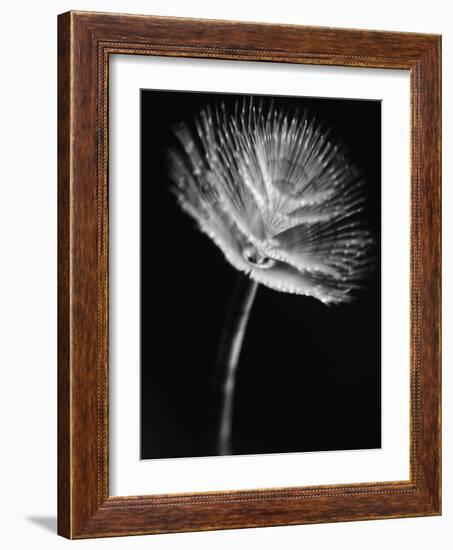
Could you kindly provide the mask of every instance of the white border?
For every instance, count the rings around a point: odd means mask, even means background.
[[[409,479],[409,303],[410,149],[409,136],[410,128],[409,71],[323,67],[298,65],[115,55],[110,58],[110,386],[110,495],[129,495],[313,485]],[[300,453],[183,459],[139,460],[139,384],[140,380],[139,345],[139,255],[140,248],[139,207],[140,174],[139,169],[139,88],[286,95],[382,99],[383,158],[382,189],[382,449],[376,450]]]

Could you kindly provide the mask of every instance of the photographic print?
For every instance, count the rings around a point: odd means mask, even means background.
[[[381,447],[381,351],[380,240],[381,206],[381,102],[374,100],[270,96],[152,90],[142,89],[141,100],[141,459],[372,449]]]
[[[441,515],[441,239],[441,36],[429,34],[80,12],[60,14],[58,29],[58,533],[70,539]]]
[[[441,222],[441,36],[429,34],[80,12],[60,14],[58,30],[58,533],[71,539],[441,515]]]

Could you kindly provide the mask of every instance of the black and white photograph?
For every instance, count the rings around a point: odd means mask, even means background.
[[[181,1],[20,0],[4,3],[0,133],[2,138],[0,221],[2,241],[0,362],[4,375],[0,398],[2,548],[9,550],[125,549],[130,550],[388,550],[401,546],[414,550],[452,550],[453,514],[453,445],[445,445],[445,427],[453,426],[453,376],[442,365],[452,365],[453,258],[452,161],[441,145],[453,143],[453,27],[448,2],[364,4],[355,0],[308,2]]]
[[[141,460],[216,456],[377,449],[381,448],[381,280],[380,276],[381,196],[381,102],[377,100],[248,95],[141,89],[141,218],[140,222],[141,378],[141,429],[140,456]]]

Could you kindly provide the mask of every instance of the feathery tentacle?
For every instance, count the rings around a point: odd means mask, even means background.
[[[175,183],[174,191],[183,210],[195,219],[200,229],[214,241],[235,268],[247,274],[254,280],[279,291],[312,296],[326,303],[339,303],[351,300],[350,290],[357,288],[370,266],[370,247],[373,241],[368,231],[364,228],[359,216],[364,207],[363,182],[358,172],[347,159],[340,144],[333,142],[329,132],[306,114],[291,114],[272,106],[266,109],[262,103],[252,99],[238,103],[230,114],[224,104],[205,107],[196,119],[194,133],[183,123],[175,130],[180,146],[169,151],[171,176]]]

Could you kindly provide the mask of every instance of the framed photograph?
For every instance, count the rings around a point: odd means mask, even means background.
[[[441,514],[440,433],[440,177],[441,37],[433,35],[78,12],[59,15],[59,385],[58,531],[67,538],[80,538],[436,515]]]

